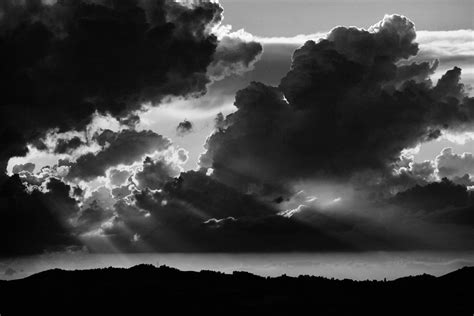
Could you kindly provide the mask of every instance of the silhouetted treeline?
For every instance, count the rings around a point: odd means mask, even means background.
[[[474,315],[474,267],[467,268],[439,277],[427,275],[403,278],[393,281],[365,281],[337,280],[311,276],[266,278],[243,272],[228,274],[208,271],[196,272],[184,272],[164,266],[157,268],[150,265],[140,265],[129,269],[113,268],[77,271],[49,270],[21,280],[0,282],[0,312],[2,316],[17,315],[176,315],[184,312],[194,315],[218,314],[222,315],[237,314],[244,315],[258,313],[262,315],[282,314],[293,315],[462,315]]]

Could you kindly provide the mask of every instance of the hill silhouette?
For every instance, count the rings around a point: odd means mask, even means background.
[[[425,275],[407,277],[391,281],[367,281],[337,280],[311,276],[288,277],[284,276],[273,278],[256,276],[246,272],[235,272],[231,274],[209,271],[185,272],[165,266],[139,265],[128,269],[114,268],[68,271],[56,269],[47,271],[19,280],[0,282],[0,312],[2,316],[19,315],[165,315],[187,313],[208,315],[213,314],[230,315],[251,313],[300,315],[474,315],[474,267],[467,267],[440,277]]]

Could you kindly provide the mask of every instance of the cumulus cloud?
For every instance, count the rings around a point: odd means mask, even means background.
[[[439,61],[437,68],[432,76],[434,79],[438,79],[449,69],[457,66],[463,69],[463,81],[471,86],[474,85],[474,70],[473,66],[474,52],[474,47],[472,39],[474,35],[474,30],[466,29],[464,30],[436,31],[430,31],[424,30],[416,32],[416,40],[419,44],[419,51],[416,56],[412,56],[406,61],[400,61],[401,64],[407,64],[415,62],[422,64],[426,62],[431,63],[435,60]],[[287,64],[286,55],[309,40],[317,41],[326,37],[328,33],[313,33],[315,34],[301,35],[290,37],[275,37],[271,38],[259,37],[252,38],[264,44],[265,52],[262,61],[264,63],[266,59],[273,58],[272,67],[266,67],[267,73],[275,72],[279,67]],[[280,76],[273,75],[273,78],[280,78]],[[274,84],[271,81],[267,83]]]
[[[192,132],[193,130],[193,123],[187,120],[183,120],[185,121],[180,122],[176,128],[176,131],[177,135],[182,137]]]
[[[401,155],[400,160],[396,164],[397,168],[394,169],[394,175],[387,180],[386,184],[392,186],[397,192],[406,190],[415,185],[426,185],[432,182],[435,182],[445,178],[457,184],[469,187],[474,184],[474,176],[473,178],[474,168],[472,153],[455,154],[452,148],[444,148],[441,153],[432,160],[428,160],[421,162],[415,162],[413,156]]]
[[[387,172],[398,159],[403,148],[411,148],[421,142],[439,137],[443,129],[470,129],[474,120],[473,99],[467,97],[460,81],[461,70],[457,68],[450,69],[434,86],[429,79],[432,66],[425,64],[400,65],[399,62],[416,55],[419,49],[413,23],[403,16],[388,16],[368,30],[340,27],[335,28],[320,42],[308,41],[294,53],[291,68],[278,87],[272,87],[259,83],[254,83],[237,93],[235,103],[238,111],[226,117],[226,128],[216,131],[208,140],[206,146],[207,151],[201,158],[201,167],[214,169],[213,176],[226,183],[247,186],[251,183],[286,183],[303,178],[318,177],[334,177],[347,178],[359,172],[370,170]]]
[[[148,188],[154,190],[161,189],[166,182],[179,175],[180,171],[179,167],[171,162],[167,162],[166,160],[162,159],[153,160],[148,156],[143,163],[143,169],[139,172],[136,173],[135,178],[138,183],[138,187],[142,189]]]
[[[83,208],[95,208],[105,210],[111,210],[116,202],[116,201],[112,195],[112,192],[107,187],[102,186],[90,193],[90,196],[85,199],[83,203]]]
[[[5,91],[1,101],[1,124],[0,135],[3,146],[1,161],[3,170],[8,158],[15,155],[24,155],[27,151],[26,144],[33,141],[49,129],[58,127],[62,130],[82,129],[89,121],[94,112],[105,113],[124,119],[123,123],[136,122],[133,112],[141,108],[144,102],[158,103],[164,96],[184,96],[204,93],[211,78],[207,71],[211,64],[232,68],[239,67],[234,65],[248,64],[258,53],[251,43],[237,45],[239,52],[235,54],[222,52],[225,48],[219,48],[219,40],[211,31],[221,23],[223,10],[219,4],[207,2],[201,5],[189,7],[169,0],[123,1],[118,2],[102,1],[56,1],[49,3],[38,1],[20,1],[6,0],[0,4],[1,15],[0,26],[0,57],[3,61],[0,82]],[[57,150],[64,151],[61,145]],[[244,54],[239,58],[238,53]]]
[[[169,140],[151,131],[138,131],[125,129],[119,132],[113,132],[107,129],[95,137],[102,149],[97,153],[89,153],[78,158],[76,162],[71,165],[68,176],[69,179],[81,179],[89,181],[101,176],[105,176],[107,169],[120,165],[130,165],[141,160],[145,155],[160,151],[166,150],[172,144]]]

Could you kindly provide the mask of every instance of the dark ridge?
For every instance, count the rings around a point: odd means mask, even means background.
[[[68,271],[56,269],[47,271],[19,280],[0,282],[0,312],[1,316],[18,315],[165,315],[186,313],[231,315],[247,313],[300,315],[435,315],[473,315],[474,309],[474,267],[466,267],[440,277],[425,275],[407,277],[391,281],[366,281],[338,280],[312,276],[289,277],[284,275],[276,278],[263,277],[244,272],[235,272],[231,274],[210,271],[186,272],[165,266],[140,265],[128,269],[114,268]]]

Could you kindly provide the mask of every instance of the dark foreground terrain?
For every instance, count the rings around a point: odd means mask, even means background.
[[[474,267],[464,268],[440,277],[426,275],[404,278],[393,281],[368,281],[334,280],[318,277],[302,276],[294,278],[284,276],[276,278],[265,278],[242,272],[236,272],[231,275],[208,271],[196,272],[183,272],[172,268],[142,265],[127,269],[114,268],[78,271],[49,270],[21,280],[0,282],[0,316],[20,315],[167,315],[185,312],[196,315],[218,314],[222,315],[258,313],[262,315],[280,314],[333,315],[474,315]]]

